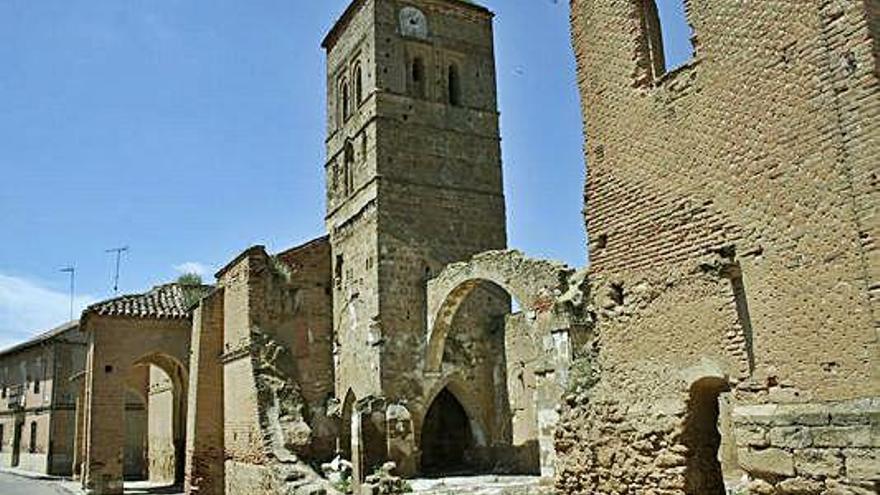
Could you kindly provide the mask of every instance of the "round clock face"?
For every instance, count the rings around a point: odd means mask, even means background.
[[[414,7],[408,6],[402,8],[399,15],[400,25],[401,35],[423,39],[427,38],[428,34],[427,18],[422,11]]]

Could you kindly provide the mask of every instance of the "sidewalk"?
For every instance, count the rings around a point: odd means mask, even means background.
[[[41,473],[32,472],[19,469],[5,468],[0,468],[0,473],[7,474],[44,482],[60,487],[72,495],[85,495],[80,482],[69,478],[48,475]],[[135,482],[124,482],[124,490],[126,495],[184,495],[182,487],[178,486],[169,486],[165,484],[142,481]]]
[[[0,468],[0,473],[2,473],[38,481],[43,481],[61,488],[73,495],[84,495],[80,483],[69,478],[49,475],[42,473],[33,472],[20,469],[10,468]]]

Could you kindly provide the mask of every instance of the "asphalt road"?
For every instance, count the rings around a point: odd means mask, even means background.
[[[5,495],[71,495],[67,491],[57,484],[47,481],[35,480],[8,474],[0,473],[0,494]]]

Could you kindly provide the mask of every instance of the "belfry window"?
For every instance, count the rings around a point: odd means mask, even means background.
[[[354,95],[356,104],[359,105],[363,102],[363,72],[360,63],[357,63],[355,67],[353,75],[354,79]]]
[[[640,7],[640,18],[643,35],[641,44],[644,59],[654,79],[661,77],[666,73],[675,70],[686,63],[693,57],[694,49],[692,38],[694,32],[688,22],[684,0],[665,0],[659,3],[654,0],[636,0]]]
[[[451,64],[448,69],[447,80],[448,78],[448,104],[455,106],[461,106],[461,85],[459,69],[457,65]]]
[[[425,83],[426,77],[424,60],[420,57],[415,57],[412,61],[410,72],[411,86],[413,95],[419,97],[424,97],[425,93]]]

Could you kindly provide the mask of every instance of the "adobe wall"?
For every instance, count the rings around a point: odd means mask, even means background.
[[[221,495],[225,494],[224,445],[224,396],[223,365],[218,357],[223,353],[224,293],[220,288],[206,296],[194,310],[190,362],[190,378],[188,402],[185,492],[203,495]]]
[[[69,476],[72,472],[74,458],[76,419],[76,402],[80,389],[81,381],[71,379],[75,374],[80,373],[85,369],[85,360],[87,349],[86,337],[80,331],[65,332],[60,340],[54,343],[54,379],[52,385],[53,407],[54,411],[51,428],[52,455],[50,460],[49,473],[54,475]]]
[[[157,483],[165,483],[170,484],[175,481],[176,468],[175,435],[175,415],[176,411],[174,387],[170,377],[162,370],[154,366],[149,366],[149,375],[147,427],[147,444],[149,481]]]
[[[734,475],[743,468],[767,491],[818,493],[843,481],[856,491],[880,480],[876,442],[848,458],[852,443],[810,444],[810,455],[829,457],[822,470],[788,465],[798,451],[785,451],[784,468],[761,470],[747,460],[771,451],[772,444],[742,445],[751,406],[850,408],[875,435],[878,425],[857,401],[880,395],[880,369],[877,365],[878,195],[876,163],[880,154],[877,101],[876,46],[876,7],[872,2],[842,1],[806,5],[796,1],[757,5],[738,2],[690,0],[687,12],[695,33],[696,58],[686,66],[657,78],[652,74],[639,2],[573,0],[571,21],[586,130],[588,170],[585,200],[600,345],[597,370],[601,379],[571,398],[567,424],[558,444],[567,465],[557,480],[566,494],[593,489],[635,493],[650,489],[694,493],[695,448],[687,442],[687,426],[701,380],[716,380],[732,392],[713,391],[731,406],[721,413],[724,473]],[[772,424],[795,429],[804,426],[782,413]],[[869,458],[872,469],[847,469],[846,465]],[[875,8],[869,24],[866,8]]]
[[[326,414],[334,383],[330,310],[330,274],[329,245],[325,239],[321,239],[270,258],[262,247],[251,248],[231,263],[217,275],[223,298],[223,352],[220,358],[222,365],[225,477],[225,492],[232,494],[248,492],[275,493],[279,490],[287,490],[291,493],[304,493],[324,484],[304,460],[319,461],[329,459],[335,447],[336,423]]]
[[[123,463],[123,475],[127,479],[143,480],[149,478],[148,441],[148,410],[147,403],[144,398],[146,391],[146,385],[141,392],[137,393],[130,390],[126,393],[125,400]],[[149,372],[144,366],[143,371]]]
[[[170,374],[173,367],[183,374],[184,383],[175,382],[175,386],[185,386],[186,368],[189,362],[191,323],[188,318],[144,319],[131,317],[90,315],[83,325],[83,331],[91,334],[87,369],[85,425],[84,485],[98,495],[121,493],[125,461],[123,454],[127,440],[138,435],[126,421],[126,391],[130,386],[133,371],[151,364],[163,365]],[[186,394],[181,389],[178,394]]]

